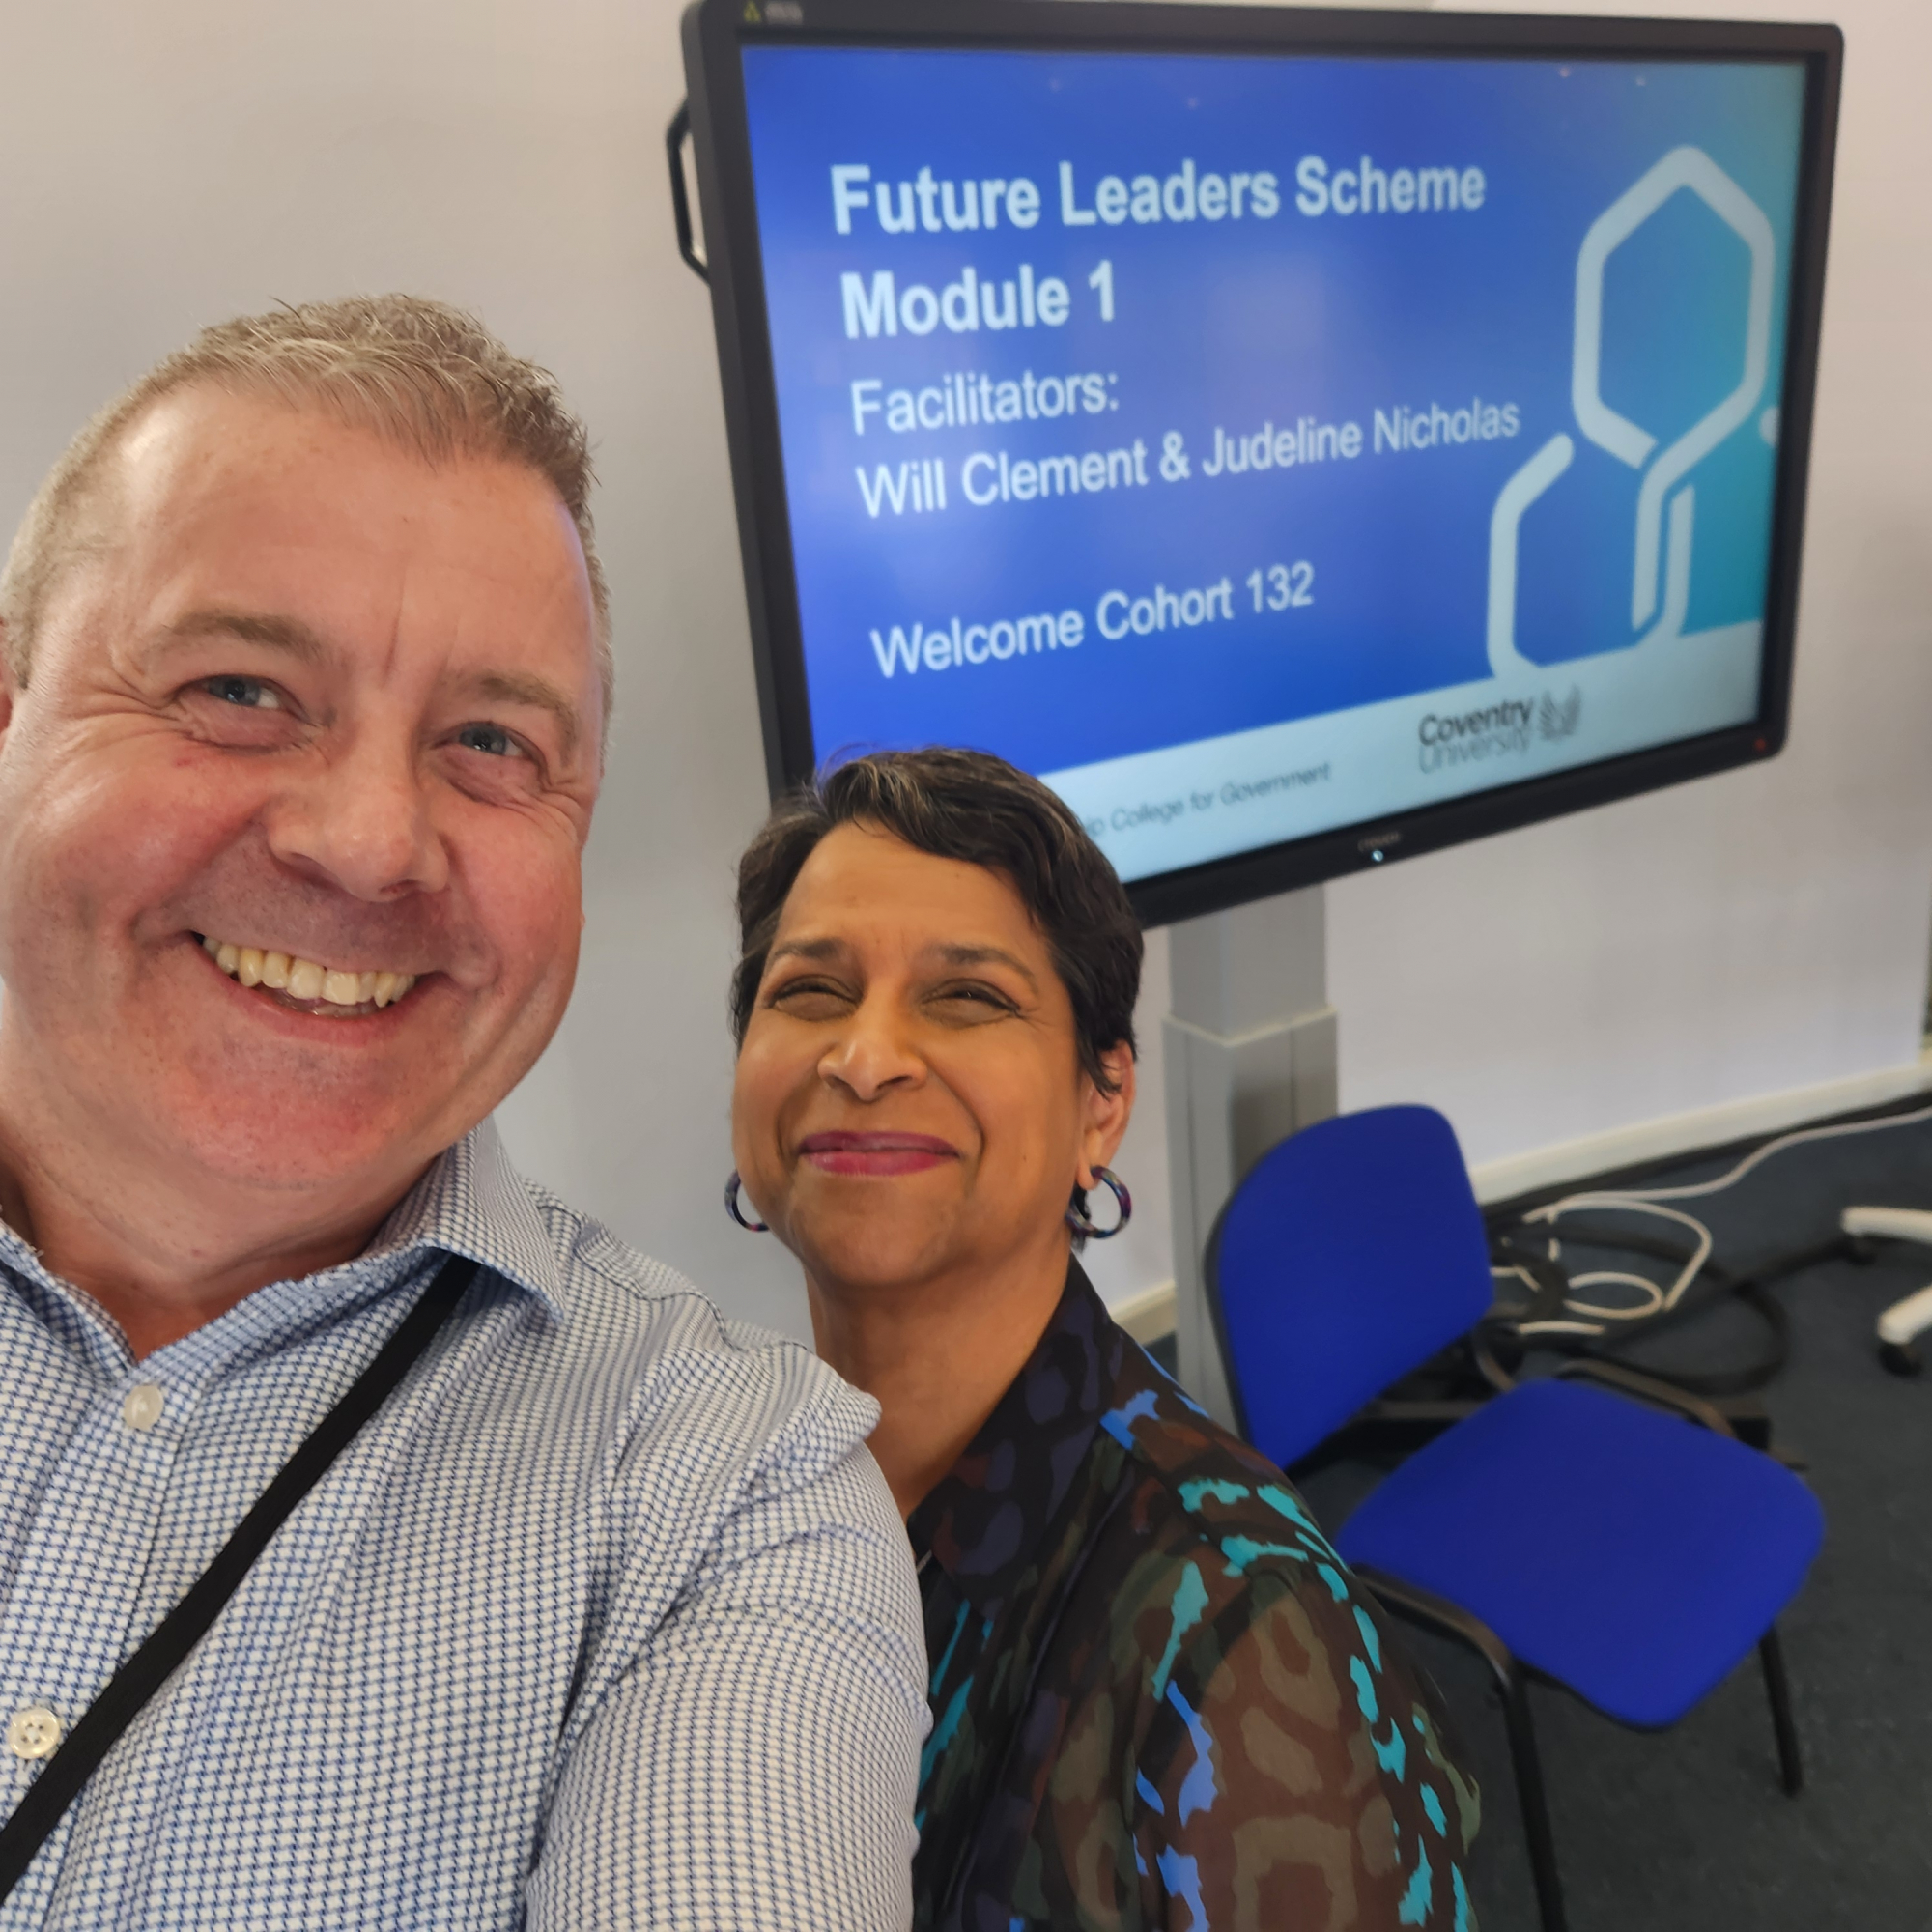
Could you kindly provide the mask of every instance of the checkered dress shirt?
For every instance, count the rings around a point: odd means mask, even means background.
[[[202,1644],[118,1744],[0,1913],[0,1928],[887,1928],[908,1923],[912,1795],[926,1715],[921,1618],[905,1535],[864,1441],[877,1411],[797,1345],[726,1321],[688,1284],[516,1176],[487,1122],[440,1159],[355,1263],[264,1288],[215,1321],[136,1363],[116,1327],[5,1229],[0,1239],[0,1778],[8,1809],[40,1770],[43,1708],[66,1729],[199,1575],[285,1460],[382,1347],[447,1253],[476,1258],[487,1269],[405,1381],[277,1534]]]

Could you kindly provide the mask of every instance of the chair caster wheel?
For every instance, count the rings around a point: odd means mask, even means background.
[[[1878,1245],[1872,1237],[1861,1236],[1847,1236],[1845,1239],[1845,1251],[1848,1259],[1861,1265],[1868,1265],[1874,1263],[1878,1256]]]
[[[1880,1361],[1886,1370],[1897,1377],[1916,1377],[1921,1373],[1923,1365],[1919,1352],[1912,1345],[1882,1342],[1879,1349]]]

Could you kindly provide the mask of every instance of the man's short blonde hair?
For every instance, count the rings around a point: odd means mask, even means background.
[[[595,644],[608,725],[614,684],[606,584],[595,547],[589,499],[594,479],[584,424],[565,404],[553,375],[512,353],[470,315],[443,303],[401,294],[283,307],[212,326],[93,416],[43,481],[15,534],[0,583],[8,663],[19,687],[29,680],[37,631],[61,572],[86,547],[78,527],[102,461],[125,431],[160,398],[197,382],[271,397],[297,408],[321,409],[345,423],[373,431],[437,467],[463,455],[501,458],[524,465],[548,480],[569,512],[581,538],[594,606]]]

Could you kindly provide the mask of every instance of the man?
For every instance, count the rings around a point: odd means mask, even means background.
[[[902,1528],[862,1441],[877,1411],[799,1349],[724,1323],[687,1285],[514,1175],[485,1119],[549,1041],[570,994],[581,926],[580,859],[598,787],[611,674],[583,433],[548,380],[453,310],[397,298],[298,308],[212,328],[95,419],[42,488],[0,582],[0,1777],[12,1811],[119,1666],[186,1592],[279,1469],[402,1323],[449,1255],[482,1266],[421,1357],[261,1554],[213,1628],[121,1737],[0,1910],[0,1927],[887,1927],[907,1921],[910,1802],[924,1714],[923,1646]]]

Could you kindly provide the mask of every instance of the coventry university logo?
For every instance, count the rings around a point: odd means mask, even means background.
[[[1693,469],[1752,415],[1766,388],[1772,336],[1776,245],[1765,212],[1702,150],[1685,145],[1665,155],[1590,224],[1577,261],[1572,382],[1572,409],[1580,434],[1640,474],[1632,547],[1630,626],[1634,644],[1667,641],[1683,635],[1690,592],[1694,517]],[[1748,298],[1745,309],[1741,378],[1734,388],[1668,445],[1606,403],[1600,388],[1605,267],[1611,256],[1676,194],[1688,189],[1742,240],[1749,253]],[[1518,544],[1524,514],[1564,476],[1577,451],[1571,436],[1560,432],[1541,446],[1502,486],[1492,514],[1487,638],[1492,674],[1536,673],[1541,668],[1521,655],[1517,642]],[[1545,737],[1569,735],[1562,713],[1546,696],[1537,725]],[[1765,411],[1759,428],[1767,441],[1776,441],[1776,411]]]
[[[1579,723],[1582,704],[1582,693],[1579,686],[1573,686],[1569,696],[1559,703],[1547,690],[1541,696],[1537,711],[1537,728],[1539,737],[1546,741],[1555,741],[1574,735]]]
[[[1529,698],[1509,698],[1458,713],[1426,712],[1417,724],[1418,765],[1426,774],[1529,753],[1535,737],[1550,743],[1575,735],[1580,721],[1583,698],[1581,685],[1575,685],[1560,702],[1547,689],[1534,703]]]

